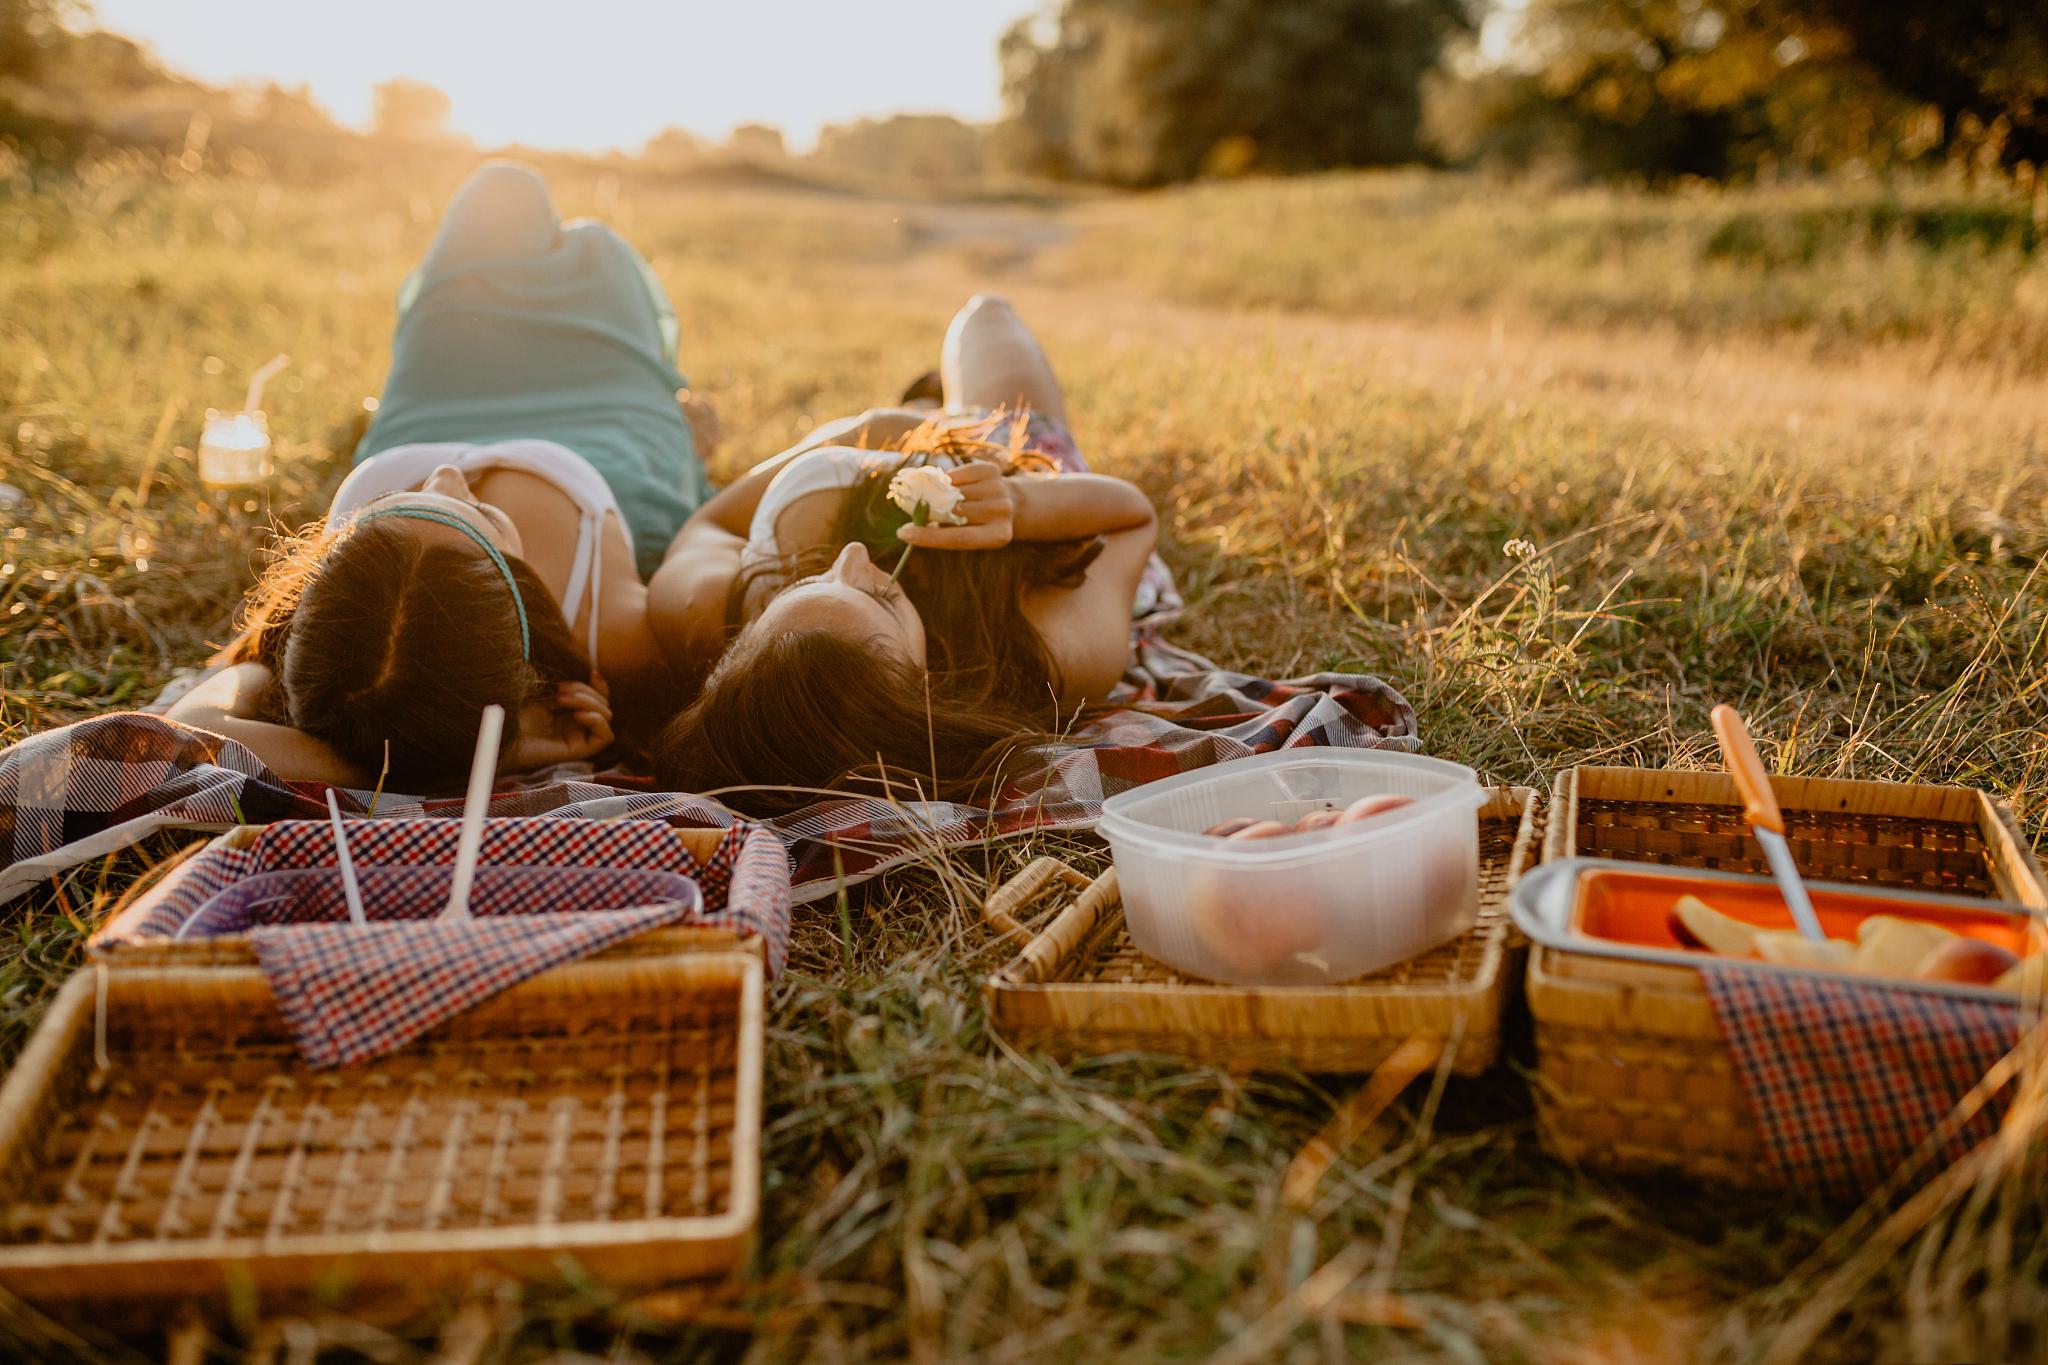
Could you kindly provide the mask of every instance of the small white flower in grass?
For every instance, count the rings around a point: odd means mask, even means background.
[[[1503,545],[1503,553],[1510,558],[1520,560],[1532,559],[1538,552],[1537,548],[1531,541],[1521,538],[1512,538]]]
[[[888,490],[889,499],[911,516],[914,525],[967,525],[967,518],[956,511],[964,495],[942,468],[927,465],[906,467],[892,477]]]

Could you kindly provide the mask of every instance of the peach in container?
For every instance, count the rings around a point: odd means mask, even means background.
[[[1509,904],[1515,923],[1533,941],[1554,949],[1602,958],[1693,967],[1714,958],[1762,971],[1823,972],[1882,979],[1900,988],[1987,1000],[2039,995],[2048,980],[2048,914],[2019,905],[1892,887],[1815,882],[1806,885],[1825,940],[1817,943],[1798,932],[1775,879],[1746,874],[1577,857],[1550,863],[1523,877]]]
[[[1478,811],[1488,796],[1471,768],[1441,760],[1395,752],[1318,747],[1279,751],[1230,761],[1135,788],[1105,801],[1098,829],[1110,846],[1132,941],[1142,952],[1190,976],[1247,986],[1319,985],[1347,980],[1406,961],[1473,926],[1478,904]],[[1233,828],[1239,838],[1206,832]]]

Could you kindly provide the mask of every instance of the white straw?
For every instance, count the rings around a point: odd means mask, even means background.
[[[244,411],[254,411],[258,409],[264,389],[271,378],[289,364],[289,356],[281,353],[259,368],[252,376],[244,404]]]
[[[491,793],[504,717],[503,707],[492,703],[483,710],[463,812],[449,901],[442,914],[443,919],[470,919],[469,896],[480,849],[486,810]]]
[[[359,886],[353,866],[351,854],[334,790],[330,787],[325,795],[336,846],[338,862],[342,877],[345,897],[351,922],[356,925],[365,925],[367,920]]]

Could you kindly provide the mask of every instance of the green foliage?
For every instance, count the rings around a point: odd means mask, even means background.
[[[1991,157],[2009,164],[2040,161],[2048,150],[2048,11],[2001,4],[1926,5],[1907,0],[1534,0],[1518,15],[1518,46],[1507,63],[1437,80],[1429,116],[1430,143],[1455,161],[1513,166],[1557,165],[1585,175],[1745,177],[1778,170],[1821,171],[1845,165],[1895,167],[1925,159]]]
[[[1049,26],[1041,19],[1020,20],[1001,43],[1010,117],[1003,133],[1010,160],[1031,173],[1133,186],[1191,179],[1217,154],[1227,163],[1290,171],[1406,161],[1417,156],[1421,75],[1435,64],[1443,40],[1471,24],[1463,0],[1300,0],[1284,5],[1238,0],[1189,5],[1176,0],[1066,0]]]
[[[1929,4],[1922,0],[1820,0],[1818,7],[1840,27],[1858,56],[1901,93],[1934,106],[1951,130],[1976,132],[2006,164],[2048,164],[2048,10],[2037,3],[1971,3]]]

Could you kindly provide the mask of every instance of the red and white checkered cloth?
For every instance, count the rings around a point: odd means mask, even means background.
[[[298,909],[319,919],[278,921],[283,909],[251,902],[216,918],[217,897],[266,872],[337,867],[334,839],[326,822],[287,821],[266,829],[248,849],[207,849],[176,869],[154,902],[105,926],[92,943],[117,956],[124,946],[211,934],[246,932],[302,1053],[316,1065],[340,1065],[380,1055],[513,984],[653,928],[681,921],[721,926],[761,936],[770,973],[778,973],[786,957],[790,914],[788,864],[781,842],[762,826],[734,825],[705,861],[694,858],[665,823],[641,821],[575,821],[512,818],[487,820],[479,858],[485,866],[514,868],[472,903],[477,919],[346,923],[332,897],[303,900]],[[350,821],[351,856],[365,879],[418,871],[443,893],[459,833],[456,821]],[[635,869],[694,879],[704,901],[700,912],[680,898],[624,908],[577,910],[568,891],[582,869]]]
[[[1702,963],[1699,967],[1758,1124],[1772,1170],[1790,1187],[1842,1199],[1864,1197],[1892,1175],[2021,1037],[2019,1005],[1966,1000],[1864,979],[1778,972]],[[2010,1097],[2002,1092],[1944,1142],[1920,1177],[1939,1171],[1995,1132]]]
[[[459,921],[426,921],[262,926],[249,935],[277,1004],[303,1056],[315,1066],[343,1065],[372,1058],[408,1043],[434,1025],[552,967],[582,958],[633,936],[688,917],[688,902],[672,901],[632,909],[565,914],[526,914]]]

